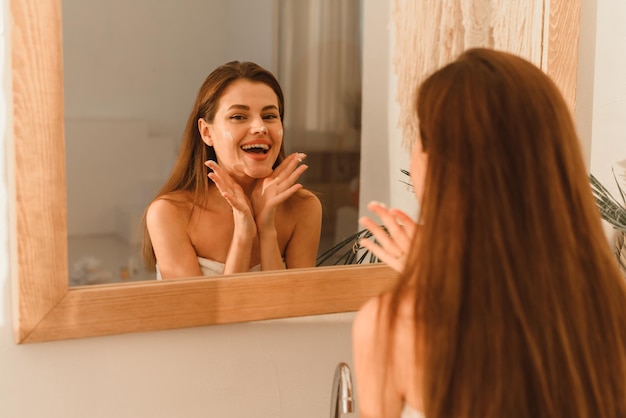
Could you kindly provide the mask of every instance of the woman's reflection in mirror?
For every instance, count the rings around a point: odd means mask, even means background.
[[[216,68],[205,80],[198,93],[184,132],[178,156],[168,179],[146,210],[144,217],[143,257],[147,267],[156,269],[157,278],[164,279],[238,273],[256,270],[314,267],[321,233],[321,204],[317,197],[296,182],[307,166],[301,163],[306,156],[300,152],[285,156],[283,137],[284,100],[282,89],[273,74],[254,63],[233,61]]]

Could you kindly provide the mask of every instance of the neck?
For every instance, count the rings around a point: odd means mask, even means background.
[[[241,188],[246,196],[246,197],[250,198],[253,191],[258,181],[261,181],[261,179],[250,178],[248,177],[244,179],[232,178]],[[220,192],[216,185],[212,183],[210,183],[208,192],[210,196],[218,195],[222,196]]]
[[[257,179],[246,177],[248,178],[242,179],[235,179],[235,180],[240,186],[243,190],[244,193],[249,199],[258,181],[260,181],[261,180]]]

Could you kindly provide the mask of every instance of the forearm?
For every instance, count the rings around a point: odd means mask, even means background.
[[[262,270],[278,270],[285,269],[285,264],[278,244],[277,233],[275,229],[271,229],[266,231],[260,231],[259,236],[261,267]]]
[[[239,240],[234,238],[231,243],[225,263],[224,274],[231,274],[249,271],[252,247],[252,242],[246,242],[246,240]]]
[[[256,235],[256,228],[251,228],[252,222],[244,216],[234,215],[235,225],[233,235],[225,263],[224,274],[230,274],[250,271],[250,267],[251,255]]]

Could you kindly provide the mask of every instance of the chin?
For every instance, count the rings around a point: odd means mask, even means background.
[[[245,174],[250,177],[253,178],[259,179],[267,177],[274,171],[271,167],[259,167],[257,168],[250,168],[246,170]]]

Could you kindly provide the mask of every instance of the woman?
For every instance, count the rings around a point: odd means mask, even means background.
[[[283,138],[283,94],[278,82],[270,72],[251,62],[230,62],[215,69],[206,79],[200,89],[187,123],[178,157],[169,179],[146,210],[143,249],[144,259],[148,267],[157,267],[157,276],[164,279],[217,274],[228,274],[253,270],[272,270],[314,266],[320,238],[321,222],[321,205],[317,197],[295,182],[308,166],[299,164],[306,156],[300,152],[285,157]]]
[[[361,418],[376,417],[551,417],[626,417],[626,288],[602,229],[569,110],[553,82],[531,63],[507,53],[474,48],[429,77],[418,90],[417,103],[420,137],[413,151],[410,170],[413,186],[421,208],[417,224],[403,213],[373,202],[369,208],[381,217],[389,231],[389,236],[368,217],[361,223],[372,230],[380,245],[364,240],[363,245],[402,273],[394,289],[366,303],[356,317],[353,328],[355,370]]]

